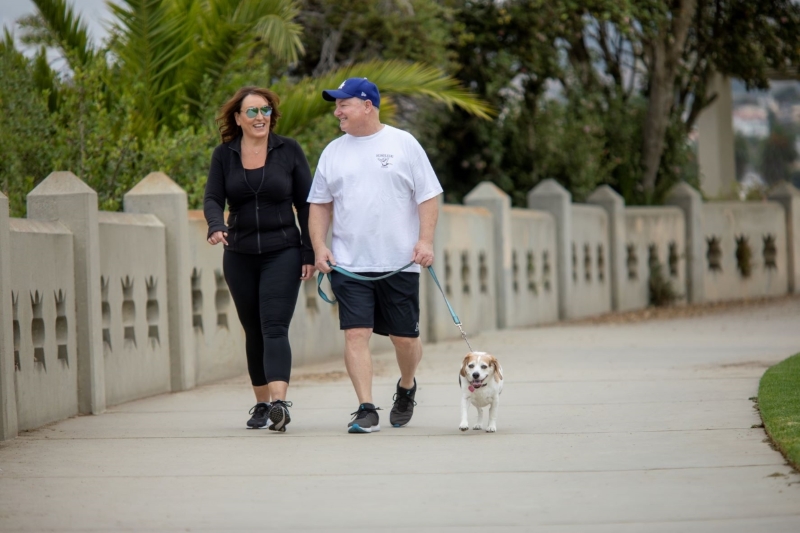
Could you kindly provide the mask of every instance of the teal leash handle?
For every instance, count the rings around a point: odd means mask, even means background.
[[[413,265],[413,261],[404,266],[399,269],[379,277],[369,277],[360,275],[349,271],[340,267],[333,265],[328,261],[328,266],[330,266],[332,270],[351,278],[363,281],[373,281],[385,279],[402,271]],[[328,298],[328,297],[321,288],[321,284],[323,279],[327,274],[320,272],[318,274],[318,293],[323,300],[330,304],[334,304],[338,301],[336,299],[332,300]],[[327,273],[328,280],[331,281],[330,273]]]
[[[474,351],[469,343],[461,322],[448,300],[432,266],[427,267],[427,268],[444,299],[446,305],[455,325],[459,328],[462,337],[469,348],[470,352]],[[332,265],[328,262],[331,269],[353,279],[364,281],[375,281],[385,279],[406,269],[414,264],[413,261],[399,269],[384,275],[377,277],[369,277],[360,275],[349,271],[340,267]],[[330,304],[336,304],[336,299],[331,300],[321,288],[321,284],[326,274],[330,283],[331,279],[330,273],[326,273],[318,272],[318,293],[323,300]]]

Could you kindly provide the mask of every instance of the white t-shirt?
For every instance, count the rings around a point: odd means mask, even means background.
[[[354,272],[391,272],[411,262],[414,247],[419,238],[419,222],[418,205],[442,193],[442,189],[426,155],[419,143],[410,133],[385,125],[380,131],[370,136],[358,137],[346,134],[330,143],[321,154],[307,202],[321,204],[333,202],[332,253],[338,266]],[[405,272],[420,272],[419,264],[408,268]]]

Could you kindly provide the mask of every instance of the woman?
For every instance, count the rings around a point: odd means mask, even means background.
[[[269,430],[284,431],[291,419],[286,399],[291,368],[291,350],[288,338],[288,331],[302,280],[309,280],[314,272],[314,255],[308,235],[308,196],[312,179],[305,155],[295,140],[272,133],[280,116],[278,96],[270,90],[254,87],[244,87],[222,106],[217,119],[222,143],[214,150],[205,191],[204,212],[209,228],[207,239],[210,244],[224,243],[223,271],[245,333],[248,369],[257,403],[251,410],[247,428],[262,429],[270,420]],[[229,208],[228,221],[224,223],[223,212],[226,201]],[[296,224],[292,204],[296,210],[300,228]]]

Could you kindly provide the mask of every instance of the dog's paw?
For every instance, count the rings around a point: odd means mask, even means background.
[[[493,433],[497,431],[496,427],[495,425],[491,425],[486,428],[486,432],[491,433]]]
[[[481,424],[477,424],[471,429],[476,430],[480,430],[482,429],[482,425]]]
[[[463,422],[459,425],[459,429],[463,432],[463,431],[467,431],[469,428],[468,423],[464,422]]]

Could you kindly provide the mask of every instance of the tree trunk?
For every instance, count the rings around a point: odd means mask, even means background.
[[[643,183],[645,195],[648,202],[653,198],[658,171],[665,144],[665,137],[670,118],[674,95],[675,79],[678,73],[678,66],[685,47],[688,30],[696,8],[696,0],[677,0],[673,5],[670,23],[664,24],[649,46],[650,62],[650,88],[647,115],[643,130],[642,162],[644,169]]]

